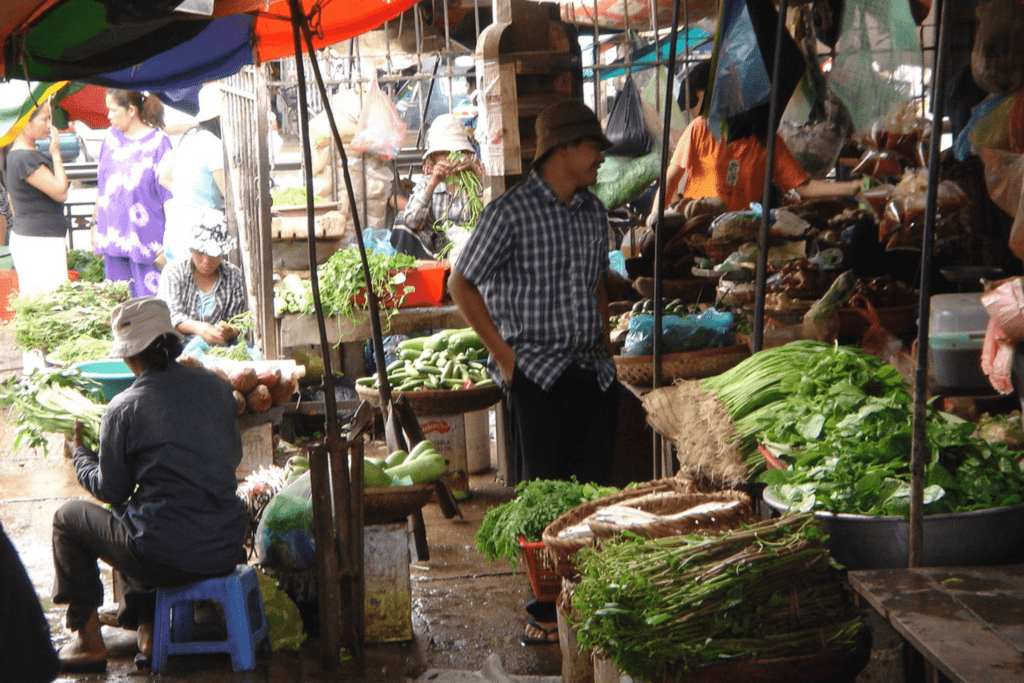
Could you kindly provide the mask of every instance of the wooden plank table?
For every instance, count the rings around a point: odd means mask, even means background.
[[[1024,565],[866,570],[850,571],[847,576],[851,587],[876,610],[937,670],[956,683],[1010,683],[1024,680]]]

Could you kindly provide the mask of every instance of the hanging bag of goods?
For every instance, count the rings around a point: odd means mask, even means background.
[[[407,127],[391,101],[379,87],[376,76],[374,76],[359,118],[358,128],[352,140],[351,147],[354,151],[375,154],[386,160],[395,159],[403,143]]]
[[[1024,41],[1019,40],[1024,28],[1024,4],[1019,0],[991,0],[980,5],[976,10],[978,21],[971,58],[972,74],[976,83],[983,89],[991,93],[1009,93],[1019,90],[1024,84]]]
[[[646,126],[640,94],[631,75],[627,75],[622,91],[618,95],[609,114],[605,135],[614,144],[604,152],[608,156],[619,156],[636,157],[645,155],[651,150],[652,140]]]

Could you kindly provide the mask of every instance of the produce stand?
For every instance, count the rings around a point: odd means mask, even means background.
[[[1020,654],[1024,647],[1024,632],[1020,627],[1024,604],[1024,565],[1006,565],[997,567],[917,568],[851,571],[848,575],[849,584],[860,598],[876,610],[925,660],[929,669],[925,680],[936,680],[936,671],[954,683],[1007,683],[1019,681],[1024,677],[1024,666]]]

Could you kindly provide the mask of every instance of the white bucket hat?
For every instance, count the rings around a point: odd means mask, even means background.
[[[425,159],[435,152],[442,151],[448,152],[456,150],[474,153],[476,152],[466,132],[466,127],[459,118],[451,114],[442,114],[435,118],[429,129],[427,136],[427,148],[423,158]]]
[[[219,83],[214,82],[203,85],[198,94],[198,100],[199,108],[196,118],[199,122],[204,122],[221,116],[222,112],[222,91]]]
[[[199,221],[194,227],[190,246],[191,250],[196,251],[211,257],[220,257],[227,256],[235,247],[236,243],[235,238],[228,233],[225,214],[221,211],[209,209],[204,211]]]
[[[137,355],[146,349],[154,340],[166,334],[171,334],[180,339],[180,335],[171,323],[169,307],[165,301],[153,296],[130,299],[114,308],[111,315],[111,325],[114,341],[110,355],[114,358],[127,358]]]

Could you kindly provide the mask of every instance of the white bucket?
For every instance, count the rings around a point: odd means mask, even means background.
[[[491,468],[491,455],[489,425],[489,408],[478,411],[464,414],[465,421],[467,470],[471,475],[485,472]]]
[[[449,485],[456,500],[464,500],[468,498],[467,456],[466,445],[466,421],[463,415],[435,415],[431,416],[418,416],[418,421],[426,439],[433,442],[439,454],[449,461]]]

